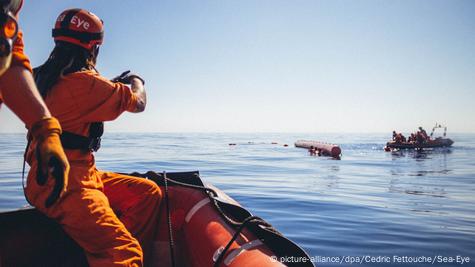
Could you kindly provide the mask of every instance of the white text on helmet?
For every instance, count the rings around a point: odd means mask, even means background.
[[[82,26],[83,29],[88,30],[90,26],[90,23],[84,19],[82,21],[80,17],[74,16],[71,19],[71,24],[76,26],[76,28],[80,28]],[[58,22],[62,22],[65,18],[65,15],[60,15],[57,20]]]

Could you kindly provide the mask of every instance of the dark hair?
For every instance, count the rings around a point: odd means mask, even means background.
[[[49,57],[44,64],[34,69],[34,78],[39,91],[43,98],[45,98],[51,89],[62,76],[82,70],[95,70],[95,63],[98,51],[98,48],[89,51],[86,49],[76,45],[61,41],[57,41],[55,46]]]

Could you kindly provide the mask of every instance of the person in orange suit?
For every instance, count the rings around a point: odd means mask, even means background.
[[[84,250],[90,266],[144,266],[155,234],[162,195],[160,188],[153,181],[115,173],[97,170],[93,152],[99,149],[104,121],[113,121],[125,111],[136,113],[144,111],[146,104],[146,97],[143,79],[129,72],[125,72],[111,81],[101,76],[95,68],[99,48],[103,41],[103,22],[96,15],[83,9],[68,9],[61,13],[55,23],[53,34],[55,46],[46,62],[34,70],[35,81],[48,107],[61,123],[64,129],[61,139],[71,166],[69,178],[69,189],[60,201],[47,210],[40,205],[47,197],[32,180],[36,174],[37,163],[30,148],[27,157],[31,167],[28,177],[27,197],[42,212],[59,223],[67,234],[73,238]]]
[[[0,1],[0,25],[1,29],[0,38],[0,108],[3,101],[24,123],[29,131],[28,138],[36,143],[35,159],[38,163],[37,174],[37,182],[45,194],[49,194],[44,205],[49,208],[67,189],[69,164],[60,142],[59,136],[62,130],[57,119],[53,118],[50,112],[39,94],[32,76],[30,61],[24,53],[23,34],[18,28],[18,15],[23,3],[22,0]],[[45,187],[47,181],[51,186]],[[55,170],[50,173],[50,169]]]

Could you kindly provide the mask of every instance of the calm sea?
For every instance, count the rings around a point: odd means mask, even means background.
[[[374,134],[340,135],[336,134],[125,134],[108,133],[103,140],[103,147],[97,154],[97,164],[100,169],[123,172],[155,170],[178,171],[200,170],[204,180],[217,186],[233,197],[253,213],[267,220],[283,233],[307,250],[319,266],[348,266],[350,261],[366,260],[361,266],[379,266],[384,264],[366,262],[390,260],[383,266],[428,266],[433,264],[407,263],[403,262],[436,258],[434,266],[461,266],[460,260],[470,258],[463,266],[475,266],[475,135],[459,134],[451,136],[455,143],[452,148],[420,152],[409,151],[399,152],[384,152],[382,148],[390,135]],[[16,134],[0,134],[0,211],[17,209],[25,205],[21,184],[22,151],[24,147],[24,136]],[[306,150],[295,148],[292,143],[299,139],[323,140],[340,144],[343,151],[342,161],[309,156]],[[343,260],[343,264],[323,262],[337,258]]]

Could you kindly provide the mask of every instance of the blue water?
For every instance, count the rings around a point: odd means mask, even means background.
[[[348,266],[349,262],[337,263],[322,263],[322,257],[342,257],[346,260],[356,260],[358,256],[389,256],[391,261],[383,266],[428,266],[432,264],[394,262],[394,256],[414,256],[437,257],[434,266],[461,266],[456,262],[442,263],[458,256],[471,258],[464,266],[475,266],[475,135],[461,134],[451,136],[455,142],[453,148],[419,152],[384,152],[382,148],[388,136],[377,134],[363,135],[313,134],[106,134],[102,148],[96,156],[99,169],[123,172],[154,170],[180,171],[199,170],[204,180],[215,185],[237,200],[253,213],[267,220],[280,231],[300,245],[315,259],[318,266]],[[22,153],[25,138],[21,135],[0,134],[0,211],[21,208],[25,203],[21,187],[21,175]],[[342,161],[309,156],[306,150],[293,147],[293,142],[299,139],[308,139],[330,141],[341,145],[343,152]],[[383,264],[363,262],[361,266],[378,266]]]

